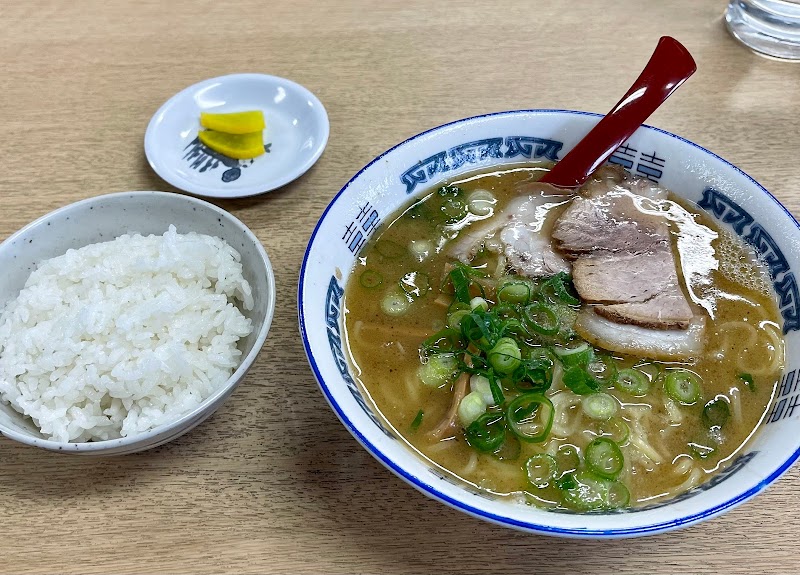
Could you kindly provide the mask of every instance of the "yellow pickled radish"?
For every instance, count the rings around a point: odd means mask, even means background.
[[[200,141],[209,148],[228,157],[236,159],[250,159],[264,154],[263,136],[261,131],[252,132],[243,134],[230,134],[211,130],[199,131],[198,137]]]
[[[231,113],[213,113],[201,112],[200,117],[200,122],[202,126],[210,130],[232,134],[245,134],[265,130],[265,123],[263,112],[259,111],[250,111]]]

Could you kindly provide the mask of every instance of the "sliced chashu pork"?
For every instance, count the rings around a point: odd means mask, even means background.
[[[618,185],[606,193],[590,197],[577,196],[554,224],[552,235],[558,248],[572,257],[602,250],[614,252],[620,251],[638,253],[651,250],[660,243],[669,242],[669,228],[664,217],[643,213],[636,205],[646,201],[666,199],[666,192],[658,188],[645,187],[637,185],[635,189],[649,192],[649,196],[641,196],[622,186]]]
[[[547,235],[540,233],[545,222],[547,213],[554,203],[561,203],[564,199],[563,192],[544,184],[535,184],[524,187],[524,194],[512,199],[504,209],[490,218],[473,223],[462,230],[456,240],[452,242],[448,250],[449,254],[465,263],[469,263],[486,240],[491,237],[496,237],[500,241],[509,266],[519,274],[530,277],[542,277],[570,271],[570,264],[562,255],[555,251]]]
[[[672,252],[668,243],[657,243],[649,252],[639,253],[601,251],[579,257],[573,264],[573,281],[578,292],[584,300],[590,303],[609,304],[596,306],[597,313],[614,321],[662,329],[686,329],[694,314],[681,288]]]
[[[701,352],[705,319],[691,307],[681,286],[673,253],[668,222],[656,209],[658,202],[666,200],[666,191],[643,179],[614,185],[607,180],[596,184],[574,199],[554,225],[553,236],[559,249],[573,259],[573,279],[576,290],[584,301],[594,304],[582,310],[576,328],[579,334],[589,341],[608,349],[661,359],[691,357]]]

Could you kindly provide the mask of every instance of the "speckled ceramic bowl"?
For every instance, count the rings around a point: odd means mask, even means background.
[[[312,235],[301,269],[299,292],[300,327],[309,361],[327,400],[347,428],[366,449],[392,471],[425,494],[476,517],[530,532],[568,537],[600,538],[629,537],[657,533],[689,525],[719,514],[753,497],[785,472],[800,455],[800,382],[800,295],[796,278],[800,265],[800,232],[797,222],[779,202],[743,171],[698,145],[657,128],[642,126],[610,159],[635,173],[661,183],[752,245],[767,264],[779,302],[785,336],[787,364],[774,401],[755,439],[742,450],[725,470],[698,487],[671,500],[623,512],[585,514],[548,511],[509,502],[449,476],[411,450],[376,414],[354,377],[342,336],[342,294],[359,250],[378,223],[427,190],[469,172],[536,160],[558,161],[599,121],[599,114],[557,110],[531,110],[498,113],[469,118],[428,130],[386,151],[360,170],[341,190],[326,209]]]
[[[207,202],[183,195],[161,192],[140,191],[110,194],[88,199],[63,207],[44,216],[20,230],[0,244],[0,268],[3,272],[0,282],[0,305],[19,294],[30,274],[41,261],[64,254],[68,249],[110,240],[128,232],[162,235],[172,223],[179,233],[194,232],[217,236],[225,240],[241,254],[244,276],[253,289],[254,310],[243,312],[253,321],[254,331],[238,343],[243,355],[241,363],[224,385],[195,409],[174,421],[134,436],[106,441],[63,443],[44,439],[33,423],[0,401],[0,433],[11,439],[27,444],[59,452],[92,455],[115,455],[136,452],[163,444],[189,431],[215,412],[241,381],[254,361],[268,334],[275,306],[275,288],[273,272],[268,256],[258,239],[242,222],[227,212]]]

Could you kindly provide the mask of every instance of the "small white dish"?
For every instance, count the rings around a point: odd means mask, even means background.
[[[197,195],[221,198],[235,198],[256,195],[281,187],[305,173],[321,156],[329,137],[329,122],[325,108],[316,96],[299,84],[283,78],[261,74],[234,74],[206,80],[186,88],[167,101],[153,116],[144,135],[145,154],[150,165],[159,176],[177,188]],[[266,153],[252,160],[238,160],[226,157],[211,150],[196,140],[201,129],[199,119],[201,111],[220,113],[237,112],[261,109],[265,118],[264,144]]]

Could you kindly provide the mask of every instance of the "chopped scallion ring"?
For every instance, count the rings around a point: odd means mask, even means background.
[[[578,450],[574,445],[569,444],[565,444],[558,447],[555,457],[557,464],[557,468],[559,476],[563,476],[569,473],[576,471],[580,465],[580,456]]]
[[[565,385],[574,393],[580,395],[585,395],[593,393],[599,390],[599,383],[580,366],[574,366],[565,371],[562,378]]]
[[[675,370],[669,372],[666,378],[665,385],[665,390],[668,396],[674,400],[686,405],[691,405],[699,401],[702,395],[701,381],[699,376],[688,370]]]
[[[628,368],[619,371],[617,375],[617,380],[613,387],[635,396],[642,396],[647,394],[650,388],[650,382],[645,374],[632,368]]]
[[[582,397],[581,402],[581,406],[584,413],[591,418],[601,420],[607,420],[616,415],[619,409],[619,402],[611,395],[604,393],[593,393]]]
[[[703,409],[702,418],[705,425],[709,427],[715,427],[720,428],[726,423],[730,416],[729,400],[725,396],[719,395],[716,398],[708,402]]]
[[[540,393],[528,393],[519,396],[510,403],[506,411],[509,428],[520,440],[533,443],[545,441],[549,435],[552,426],[555,411],[550,400]]]
[[[553,347],[553,351],[566,369],[579,365],[586,366],[592,362],[594,355],[594,351],[591,345],[584,341],[570,347]]]
[[[597,428],[600,436],[606,436],[618,445],[625,445],[628,441],[630,434],[630,429],[627,423],[619,417],[613,417],[605,421],[599,422]]]
[[[531,298],[531,286],[527,282],[519,281],[507,281],[501,285],[497,291],[497,298],[499,302],[505,302],[517,304],[525,304],[529,302]]]
[[[471,446],[479,451],[489,453],[493,452],[502,446],[506,436],[506,429],[503,414],[498,412],[494,412],[484,414],[466,428],[465,433],[465,437],[467,441]]]
[[[359,282],[361,286],[368,289],[372,289],[380,286],[383,282],[383,276],[379,273],[373,270],[366,270],[362,272],[359,278]]]
[[[555,458],[548,454],[536,454],[529,458],[525,464],[525,469],[529,482],[533,485],[539,488],[547,487],[556,477],[558,468]]]
[[[492,367],[499,373],[505,375],[513,373],[520,364],[521,355],[521,351],[518,345],[514,339],[507,337],[502,337],[497,342],[487,354],[487,358]]]
[[[555,335],[558,331],[560,327],[560,322],[558,317],[552,309],[544,304],[535,302],[522,309],[522,323],[530,332],[542,335]]]
[[[595,473],[604,478],[609,479],[615,479],[621,471],[624,465],[624,457],[618,445],[606,437],[598,437],[588,444],[585,450],[585,461],[588,468]]]

